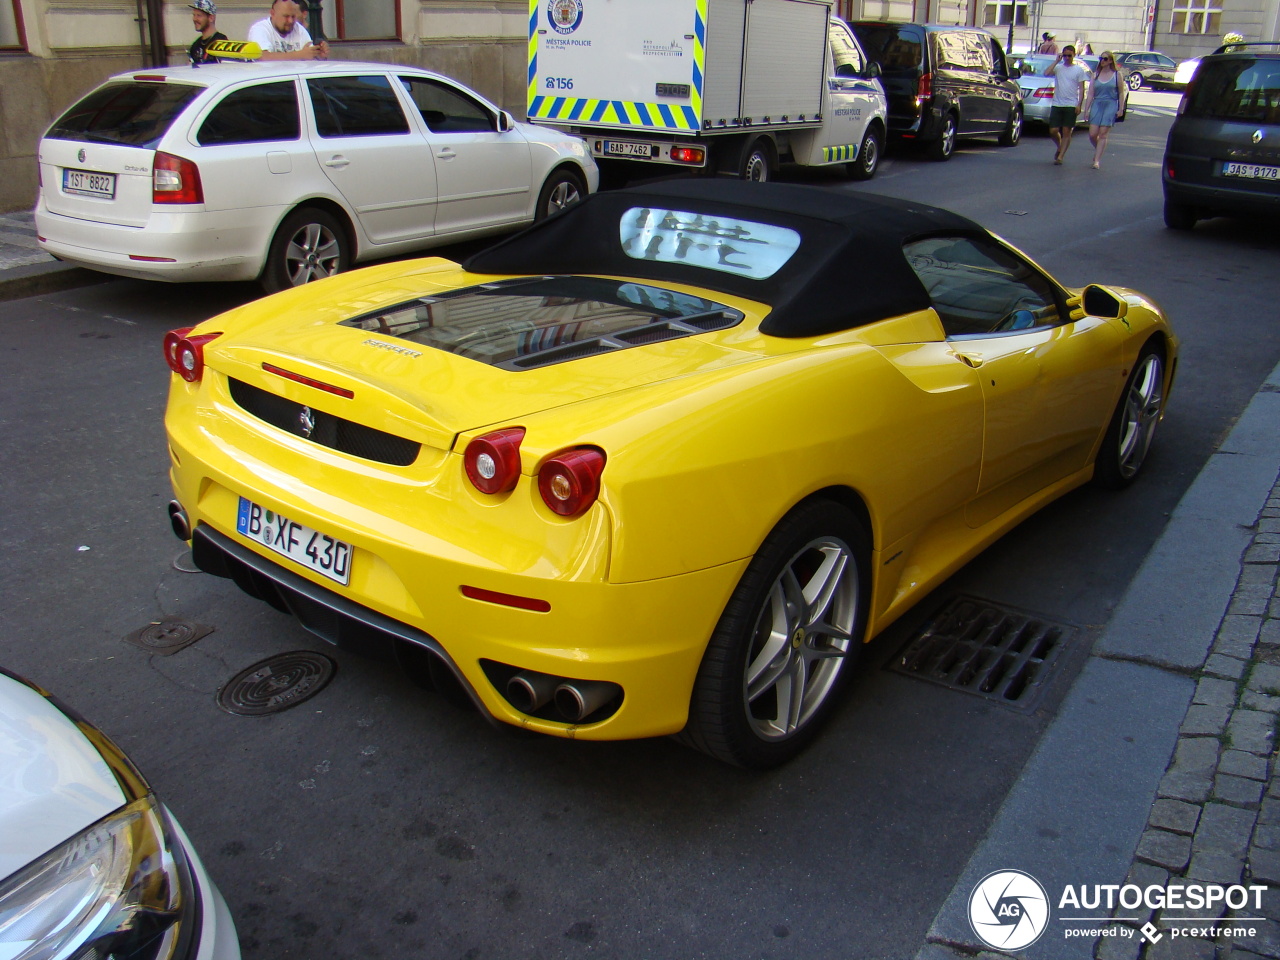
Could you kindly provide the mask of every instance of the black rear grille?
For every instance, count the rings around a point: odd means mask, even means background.
[[[234,401],[248,413],[283,431],[356,457],[396,466],[409,466],[415,461],[420,450],[420,444],[287,399],[233,378],[229,378],[230,393]]]
[[[1076,633],[1076,627],[1052,622],[981,599],[961,596],[948,603],[911,639],[889,665],[892,670],[1026,710],[1033,708],[1064,648]]]

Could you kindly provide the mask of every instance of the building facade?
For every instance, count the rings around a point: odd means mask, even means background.
[[[0,0],[0,211],[30,208],[36,189],[35,145],[50,121],[80,95],[112,73],[186,60],[185,51],[194,37],[187,0]],[[1017,51],[1029,49],[1044,30],[1056,34],[1059,42],[1091,43],[1095,51],[1157,49],[1180,59],[1216,49],[1224,32],[1236,31],[1249,40],[1278,40],[1280,0],[832,0],[836,13],[848,19],[883,19],[980,25]],[[459,79],[522,117],[526,98],[528,0],[311,0],[313,33],[318,19],[335,59],[372,60],[422,66]],[[251,24],[266,15],[270,0],[218,0],[218,28],[231,39],[244,39]],[[645,3],[641,0],[580,0],[588,11],[591,3],[618,2]],[[533,0],[541,5],[564,0]]]

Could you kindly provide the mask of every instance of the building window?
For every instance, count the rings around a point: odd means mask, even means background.
[[[912,22],[915,17],[915,6],[913,0],[864,0],[862,7],[862,19]]]
[[[0,49],[23,49],[25,45],[23,35],[20,11],[18,7],[20,0],[0,0]]]
[[[1012,23],[1016,26],[1028,26],[1027,3],[1023,0],[994,0],[985,4],[985,17],[984,24],[988,26],[1005,26]]]
[[[1176,0],[1171,16],[1170,31],[1174,33],[1204,35],[1217,35],[1220,31],[1221,6],[1214,0]]]
[[[332,40],[369,40],[398,39],[400,35],[400,17],[399,4],[394,0],[323,0],[322,19],[326,38]],[[316,0],[311,0],[311,7],[316,6]]]

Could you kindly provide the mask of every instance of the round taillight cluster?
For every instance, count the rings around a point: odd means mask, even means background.
[[[538,471],[537,480],[538,489],[547,507],[560,516],[569,517],[577,516],[589,508],[599,496],[600,486],[599,479],[606,460],[604,452],[594,447],[576,447],[561,451],[544,462]],[[500,430],[478,437],[469,442],[464,453],[464,468],[469,480],[476,489],[485,494],[505,493],[515,488],[521,472],[520,445],[525,435],[524,428],[514,427]]]
[[[544,463],[538,472],[538,487],[543,500],[552,511],[562,516],[574,516],[586,510],[599,496],[599,479],[605,464],[605,455],[600,449],[589,447],[582,447],[563,451]]]
[[[516,427],[501,430],[476,438],[469,443],[464,454],[464,463],[467,475],[473,485],[483,493],[490,494],[504,493],[514,488],[520,475],[521,469],[519,450],[525,432],[524,428]]]
[[[192,327],[175,329],[166,334],[163,347],[165,359],[171,370],[187,382],[195,383],[201,380],[204,367],[204,345],[222,334],[218,332],[189,336]]]

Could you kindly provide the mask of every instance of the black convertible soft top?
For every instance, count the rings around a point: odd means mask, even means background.
[[[773,309],[760,328],[763,333],[781,337],[820,336],[930,307],[930,298],[903,253],[904,242],[935,234],[987,234],[978,224],[956,214],[918,202],[863,193],[847,193],[803,185],[701,179],[676,180],[596,194],[467,259],[462,265],[470,272],[488,274],[599,274],[688,284],[768,304]],[[686,263],[640,258],[624,250],[618,226],[633,208],[677,211],[712,218],[719,217],[785,227],[800,234],[799,248],[773,275],[760,279]]]

